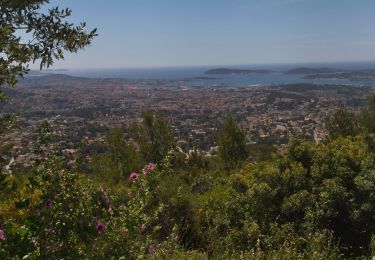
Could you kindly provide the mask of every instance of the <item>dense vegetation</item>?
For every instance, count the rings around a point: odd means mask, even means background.
[[[373,253],[375,226],[375,138],[365,123],[358,123],[358,129],[351,136],[346,129],[340,134],[331,130],[332,136],[328,142],[317,144],[297,139],[290,141],[285,151],[274,153],[264,157],[256,156],[257,152],[247,145],[242,131],[232,118],[228,118],[218,136],[220,147],[219,156],[211,158],[203,157],[197,152],[186,154],[174,149],[173,133],[167,120],[147,110],[141,124],[132,127],[130,136],[125,139],[123,129],[114,129],[107,138],[107,144],[89,163],[83,159],[88,151],[86,141],[82,140],[80,152],[76,156],[74,165],[57,151],[50,153],[46,160],[40,148],[54,139],[45,123],[41,127],[39,144],[40,160],[28,174],[4,175],[1,182],[0,227],[0,257],[4,259],[24,257],[50,259],[102,258],[112,256],[123,259],[134,259],[138,257],[183,258],[222,258],[273,259],[283,258],[332,259],[363,256],[369,258]],[[340,129],[340,124],[348,125],[341,109],[327,122],[327,126],[335,126]],[[364,122],[363,114],[371,115],[371,98],[361,114],[355,116]],[[243,154],[235,152],[244,149]]]
[[[167,119],[149,111],[144,111],[142,123],[130,127],[130,136],[124,136],[124,129],[116,128],[108,135],[105,146],[90,144],[84,138],[79,145],[79,152],[72,158],[55,149],[46,154],[44,148],[54,139],[47,121],[41,125],[35,153],[38,157],[34,166],[25,173],[0,174],[0,259],[102,259],[108,257],[115,259],[155,258],[188,259],[228,258],[237,259],[333,259],[355,257],[369,258],[375,254],[375,96],[371,96],[365,107],[358,115],[346,110],[338,110],[326,122],[329,137],[326,142],[317,144],[298,139],[291,140],[285,150],[276,152],[268,147],[247,145],[244,133],[232,118],[228,118],[218,136],[219,152],[217,157],[202,157],[197,150],[186,154],[176,148],[174,133]],[[43,0],[1,1],[1,39],[0,86],[15,83],[16,75],[27,71],[26,63],[40,57],[42,66],[51,64],[54,58],[62,58],[62,50],[74,52],[90,43],[95,31],[86,34],[81,27],[61,22],[70,14],[70,10],[53,9],[46,15],[39,13],[41,5],[48,2]],[[23,43],[15,31],[22,28],[36,37],[36,43]],[[4,115],[0,121],[0,135],[14,119]],[[1,154],[12,147],[0,146],[0,167],[5,166]]]

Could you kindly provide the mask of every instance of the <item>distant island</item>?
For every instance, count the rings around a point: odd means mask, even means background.
[[[214,68],[216,69],[211,69],[205,72],[205,74],[212,75],[219,75],[242,74],[264,74],[270,73],[274,72],[270,70],[258,69],[253,70],[251,69],[238,69],[220,68]]]
[[[298,67],[283,72],[284,75],[300,75],[304,79],[334,79],[355,81],[366,80],[375,80],[375,69],[367,69],[355,70],[323,67],[321,68]],[[214,69],[210,69],[205,72],[206,75],[234,75],[257,74],[262,74],[275,73],[271,70],[261,69],[242,69],[220,68],[216,68]]]
[[[302,67],[300,68],[295,68],[284,72],[284,74],[291,75],[304,75],[303,78],[306,79],[339,79],[356,81],[357,80],[375,80],[375,69],[350,70],[339,69],[331,68],[306,68]]]
[[[284,73],[284,74],[295,75],[318,74],[325,74],[338,73],[345,72],[345,70],[332,68],[315,68],[301,67],[297,67],[299,68],[294,68],[285,72]]]

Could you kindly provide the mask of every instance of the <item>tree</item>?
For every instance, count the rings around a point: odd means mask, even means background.
[[[130,173],[136,169],[140,168],[140,162],[139,157],[137,153],[133,144],[125,140],[123,134],[123,130],[120,128],[114,128],[106,138],[107,146],[108,149],[107,152],[94,158],[93,165],[94,172],[100,175],[110,176],[115,178],[116,180],[123,179],[128,179]]]
[[[238,165],[238,163],[244,160],[248,157],[248,153],[246,145],[246,139],[244,131],[238,126],[232,117],[229,117],[225,119],[223,127],[219,133],[218,137],[219,153],[220,158],[224,161],[224,167],[229,170]]]
[[[10,140],[0,140],[4,142],[0,142],[0,191],[4,191],[7,185],[8,184],[6,171],[4,171],[5,167],[9,162],[9,160],[8,159],[13,146],[10,142],[7,142]],[[14,117],[8,116],[10,115],[7,115],[0,117],[0,136],[6,131],[8,126],[13,123],[14,123]]]
[[[167,119],[166,119],[161,116],[156,114],[149,110],[145,110],[142,114],[143,119],[142,124],[137,124],[133,126],[132,130],[134,137],[138,144],[142,155],[145,162],[151,162],[160,163],[165,157],[169,151],[175,147],[174,131],[171,126]]]
[[[360,130],[359,123],[357,118],[355,114],[351,112],[346,109],[342,108],[335,111],[327,120],[325,124],[326,129],[327,129],[330,139],[335,139],[342,135],[342,137],[353,136],[359,134]]]
[[[1,0],[0,6],[0,88],[5,85],[14,86],[17,81],[17,76],[22,75],[29,71],[29,63],[33,62],[40,61],[40,70],[44,67],[48,67],[53,64],[55,60],[64,59],[64,51],[74,53],[90,44],[94,36],[96,36],[96,29],[89,32],[85,32],[86,24],[81,22],[77,27],[65,19],[72,14],[70,9],[61,9],[57,7],[51,8],[46,12],[42,13],[42,6],[49,3],[49,0]],[[4,100],[4,94],[0,91],[0,100]]]
[[[85,32],[86,24],[82,22],[77,26],[65,20],[72,14],[70,9],[51,8],[46,12],[42,12],[42,6],[50,2],[47,0],[0,0],[0,102],[5,101],[5,96],[2,90],[3,86],[14,86],[17,82],[17,77],[22,76],[29,71],[29,63],[40,62],[40,69],[53,65],[54,60],[64,59],[64,51],[76,53],[79,50],[90,44],[92,40],[96,35],[96,29],[89,32]],[[11,116],[0,116],[0,135],[8,127],[13,120]],[[1,156],[1,150],[6,150],[0,144],[0,158]]]
[[[367,130],[368,133],[375,133],[375,94],[373,94],[368,97],[367,102],[365,108],[361,111],[359,119],[362,127]]]
[[[0,143],[0,184],[1,182],[1,178],[3,178],[5,177],[1,175],[2,173],[2,168],[6,165],[7,161],[5,158],[3,158],[6,153],[8,153],[12,146],[11,144],[6,144],[6,142],[2,142],[4,143]],[[0,118],[0,135],[4,133],[7,129],[7,126],[12,123],[13,123],[14,119],[14,118],[8,115],[5,116],[1,117]]]
[[[342,253],[349,258],[368,253],[371,238],[375,231],[375,170],[375,156],[367,144],[370,137],[359,135],[355,137],[340,137],[330,142],[318,144],[294,139],[288,145],[286,151],[278,153],[272,161],[248,164],[238,175],[248,188],[243,194],[239,208],[243,210],[248,210],[248,213],[236,214],[238,221],[243,222],[250,216],[257,224],[265,236],[270,235],[272,240],[278,237],[271,232],[273,228],[291,225],[293,231],[281,239],[282,244],[292,236],[293,232],[306,239],[312,231],[320,233],[327,231],[332,234],[334,243],[338,245]],[[236,202],[226,203],[233,206]],[[276,245],[273,241],[270,245]]]

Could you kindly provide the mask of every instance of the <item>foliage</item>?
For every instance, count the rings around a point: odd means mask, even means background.
[[[174,131],[171,127],[169,122],[163,117],[149,110],[145,110],[142,114],[142,124],[135,124],[132,129],[133,134],[135,139],[139,146],[140,152],[143,158],[144,162],[161,162],[170,150],[175,147]]]
[[[262,161],[272,159],[272,155],[278,150],[272,145],[268,144],[263,144],[257,143],[259,144],[252,144],[248,146],[249,153],[249,157],[254,161]]]
[[[329,135],[330,139],[334,139],[340,137],[340,136],[344,137],[349,136],[355,136],[362,133],[375,133],[375,94],[371,94],[368,98],[365,106],[357,115],[351,112],[344,108],[339,109],[334,112],[326,121],[325,127]]]
[[[229,117],[225,119],[224,125],[220,132],[218,136],[219,154],[220,158],[223,160],[225,169],[229,170],[237,166],[239,162],[243,161],[247,158],[248,154],[246,147],[246,140],[245,135],[243,131],[236,123],[232,117]]]
[[[66,20],[71,14],[71,9],[50,8],[47,12],[43,13],[42,6],[50,2],[47,0],[2,0],[0,6],[0,47],[1,51],[0,68],[0,86],[6,84],[11,85],[15,85],[18,75],[21,75],[28,71],[28,64],[40,59],[40,68],[47,67],[53,64],[53,60],[64,59],[64,51],[72,52],[76,52],[88,45],[96,34],[96,28],[90,32],[85,32],[86,23],[75,26]],[[1,91],[0,100],[5,96]]]
[[[94,173],[103,177],[110,178],[114,181],[127,180],[130,173],[135,169],[140,168],[140,159],[138,154],[134,146],[131,142],[125,140],[124,138],[122,129],[118,128],[114,128],[111,132],[106,139],[107,146],[107,150],[104,154],[98,155],[94,157],[92,165]]]
[[[5,143],[0,143],[0,191],[1,189],[2,184],[3,186],[5,171],[4,173],[3,169],[8,162],[5,157],[11,150],[13,146],[10,142],[3,142]],[[0,135],[4,133],[10,125],[15,123],[15,117],[8,115],[4,115],[6,116],[0,116]]]
[[[71,14],[71,9],[52,8],[45,12],[43,12],[42,6],[50,2],[47,0],[2,0],[0,3],[0,102],[5,101],[5,96],[1,88],[6,85],[13,86],[16,84],[18,76],[22,76],[29,71],[28,67],[31,62],[40,62],[40,69],[51,66],[55,60],[64,59],[64,51],[71,52],[76,52],[81,49],[90,44],[92,40],[96,35],[96,29],[89,32],[85,31],[86,25],[84,22],[77,26],[67,21],[67,19]],[[8,162],[3,158],[5,152],[9,151],[9,145],[0,144],[0,185],[4,185],[4,176],[1,168]],[[0,115],[0,136],[14,121],[14,117],[7,115]]]
[[[52,157],[44,163],[43,170],[38,171],[30,177],[24,188],[34,195],[32,199],[23,197],[26,193],[20,192],[15,194],[4,205],[14,202],[14,198],[19,198],[10,215],[2,211],[0,217],[1,229],[4,234],[4,239],[0,239],[0,258],[5,259],[12,257],[23,258],[27,256],[31,258],[53,259],[102,258],[109,255],[131,259],[142,256],[150,255],[165,256],[172,253],[174,248],[178,248],[177,241],[178,222],[174,220],[173,215],[179,208],[173,209],[174,205],[178,208],[178,200],[172,203],[160,202],[155,199],[157,194],[164,194],[162,180],[168,172],[158,171],[152,163],[145,168],[144,174],[137,174],[125,194],[112,193],[111,189],[94,183],[85,176],[65,170],[60,164],[57,158]],[[22,210],[24,217],[20,224],[15,218]]]
[[[327,129],[329,137],[332,139],[338,138],[340,136],[344,137],[349,136],[354,136],[358,134],[360,130],[358,119],[355,115],[355,114],[345,109],[338,109],[332,114],[330,118],[328,118],[325,124],[325,128]]]
[[[375,133],[375,94],[373,94],[368,97],[366,105],[362,110],[359,116],[359,119],[362,126],[370,133]]]
[[[287,152],[273,163],[259,163],[250,165],[241,174],[243,180],[249,188],[246,192],[248,198],[246,203],[252,217],[262,229],[269,230],[275,222],[281,225],[292,225],[296,233],[305,236],[304,232],[322,232],[326,230],[331,231],[336,242],[340,242],[340,249],[346,254],[368,254],[371,236],[375,231],[374,213],[375,194],[371,186],[375,184],[374,172],[374,155],[370,150],[364,138],[359,136],[355,138],[339,138],[328,144],[313,145],[299,141],[295,141],[291,143]]]
[[[234,259],[335,259],[344,257],[370,256],[374,246],[375,217],[375,156],[371,145],[375,140],[371,135],[352,137],[340,137],[330,142],[315,144],[297,139],[292,140],[285,151],[276,153],[272,160],[250,163],[237,172],[219,175],[208,167],[197,157],[193,157],[192,167],[181,170],[173,165],[175,153],[169,152],[160,165],[148,164],[142,169],[127,176],[127,181],[114,182],[106,176],[92,178],[88,175],[67,170],[62,159],[53,155],[25,177],[7,176],[7,196],[3,196],[0,205],[0,257],[4,259],[15,257],[66,259],[115,257],[129,259],[153,257],[177,259],[182,258],[205,259],[211,258]],[[122,137],[122,131],[117,129],[109,135],[117,134]],[[193,175],[187,169],[202,169]],[[13,190],[10,183],[16,183],[18,188]]]

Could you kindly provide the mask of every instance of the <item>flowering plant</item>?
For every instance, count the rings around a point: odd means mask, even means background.
[[[39,190],[37,203],[23,205],[22,210],[27,209],[30,215],[19,223],[15,223],[10,220],[3,227],[0,221],[0,255],[2,259],[12,256],[54,259],[70,258],[74,259],[83,258],[102,258],[109,255],[130,258],[149,255],[165,256],[172,253],[177,246],[177,227],[174,222],[166,221],[163,217],[166,207],[155,200],[163,172],[157,171],[157,167],[151,163],[144,168],[147,174],[138,175],[134,171],[130,176],[131,181],[125,194],[111,187],[108,183],[96,184],[88,176],[69,171],[60,166],[57,158],[51,158],[40,167],[29,180],[27,185],[30,190]],[[14,245],[20,248],[19,252],[15,252]],[[21,232],[23,238],[19,239]],[[17,244],[12,245],[16,239]]]

